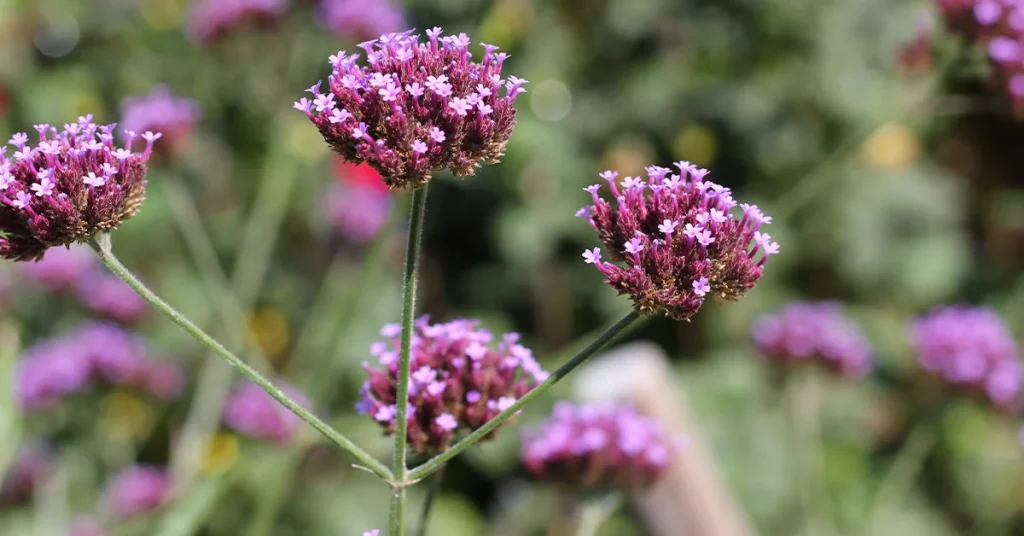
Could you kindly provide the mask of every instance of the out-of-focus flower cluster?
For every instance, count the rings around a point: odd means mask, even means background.
[[[762,316],[752,325],[752,339],[759,353],[767,359],[786,365],[797,365],[805,363],[819,363],[844,376],[861,377],[869,373],[872,367],[872,348],[858,328],[846,318],[839,302],[798,302],[789,304],[777,313]]]
[[[443,37],[440,27],[426,31],[428,42],[421,43],[418,35],[388,34],[360,45],[366,52],[368,66],[357,65],[359,54],[349,55],[343,50],[329,59],[334,68],[328,79],[328,92],[322,94],[320,82],[309,89],[313,99],[303,98],[294,105],[309,117],[332,148],[351,162],[367,162],[380,172],[386,183],[392,188],[409,189],[426,183],[434,171],[448,168],[457,176],[471,175],[481,163],[496,163],[503,154],[515,120],[514,102],[526,81],[516,77],[502,78],[502,66],[508,56],[485,44],[483,58],[479,63],[471,60],[470,39],[464,34]]]
[[[21,446],[0,486],[0,504],[10,504],[22,502],[31,498],[35,489],[46,481],[53,473],[54,457],[50,447],[40,442],[30,442]]]
[[[29,410],[42,409],[54,404],[64,397],[82,391],[96,380],[119,386],[127,386],[144,391],[160,399],[168,400],[178,397],[184,386],[184,374],[175,363],[153,359],[140,339],[118,325],[103,323],[90,323],[82,326],[69,335],[42,341],[27,349],[18,365],[16,380],[17,397],[24,409]]]
[[[244,435],[280,445],[288,444],[293,440],[302,423],[300,418],[282,405],[259,386],[249,381],[245,381],[237,386],[225,405],[224,412],[224,422],[230,428]],[[275,384],[290,398],[306,408],[312,404],[305,395],[293,387],[279,382]]]
[[[126,131],[127,143],[119,149],[114,143],[114,125],[100,126],[92,122],[92,116],[83,116],[75,123],[65,124],[61,130],[46,124],[35,125],[40,140],[34,145],[29,143],[29,136],[23,133],[14,134],[9,143],[16,151],[10,157],[4,156],[9,147],[0,147],[0,230],[4,235],[0,240],[0,257],[19,261],[37,259],[50,247],[85,242],[98,232],[111,230],[136,213],[145,193],[146,163],[151,153],[153,142],[161,136],[152,132],[141,134],[147,145],[141,153],[131,152],[131,146],[138,134]]]
[[[188,36],[195,41],[207,45],[215,43],[239,27],[247,25],[266,26],[275,23],[285,12],[288,6],[288,0],[197,0],[190,14],[187,30]]]
[[[70,292],[75,294],[82,304],[95,313],[125,323],[136,323],[149,313],[149,305],[126,284],[100,266],[94,253],[84,246],[73,246],[69,248],[54,248],[46,251],[43,257],[36,262],[22,264],[21,266],[26,276],[50,292]]]
[[[1008,412],[1015,411],[1020,406],[1022,382],[1024,378],[1018,345],[1001,319],[995,311],[983,307],[943,306],[914,321],[910,329],[910,338],[916,350],[919,363],[926,372],[939,378],[953,387],[970,394],[981,394],[997,407]]]
[[[159,85],[153,88],[149,94],[125,98],[121,103],[121,126],[128,131],[141,132],[149,131],[163,133],[163,142],[156,149],[156,155],[172,158],[178,156],[186,146],[196,123],[200,117],[200,109],[198,103],[194,100],[175,97],[167,86]]]
[[[625,266],[603,261],[600,247],[583,253],[586,263],[594,264],[607,278],[607,283],[620,293],[629,295],[637,311],[646,316],[663,310],[671,319],[686,320],[697,312],[708,294],[727,300],[735,300],[751,289],[761,276],[766,259],[780,250],[768,234],[759,232],[761,226],[772,221],[754,205],[741,204],[742,216],[736,217],[731,211],[737,205],[729,189],[705,179],[709,172],[685,162],[678,162],[679,175],[659,166],[647,167],[648,182],[636,177],[626,177],[619,185],[617,172],[607,171],[600,175],[607,182],[615,201],[615,206],[598,196],[599,184],[585,188],[592,195],[593,205],[582,208],[576,215],[588,220],[613,259]]]
[[[651,485],[667,469],[673,458],[675,446],[668,439],[659,422],[636,413],[632,408],[609,405],[576,405],[566,402],[558,402],[554,407],[551,418],[536,428],[523,433],[522,459],[526,468],[537,477],[577,487],[637,489]]]
[[[406,27],[405,17],[402,9],[391,0],[322,0],[320,6],[322,23],[330,30],[340,35],[360,39],[366,39],[385,34],[398,31]]]
[[[377,236],[389,219],[393,208],[393,197],[377,172],[366,164],[354,165],[338,157],[338,164],[334,169],[339,180],[332,183],[325,201],[327,217],[333,226],[350,241],[357,244],[367,243]]]
[[[128,468],[119,473],[111,483],[105,494],[105,499],[108,507],[113,514],[119,518],[127,518],[147,513],[160,508],[170,499],[171,481],[167,471],[158,467],[143,465],[136,465]]]
[[[494,345],[491,332],[477,328],[477,321],[461,319],[439,324],[431,324],[424,316],[416,322],[412,338],[408,442],[414,451],[424,453],[444,451],[459,430],[473,431],[510,406],[547,376],[527,348],[518,343],[518,334],[506,334]],[[369,377],[361,389],[362,400],[356,406],[360,412],[369,415],[390,433],[394,433],[397,411],[396,405],[400,342],[400,326],[394,324],[383,327],[380,334],[389,341],[373,343],[370,353],[378,359],[383,371],[363,363]]]

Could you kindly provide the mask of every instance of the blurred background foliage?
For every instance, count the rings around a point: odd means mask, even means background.
[[[934,66],[911,74],[896,62],[930,3],[886,0],[406,0],[410,27],[444,26],[512,52],[505,70],[531,80],[505,160],[465,180],[438,177],[430,193],[420,309],[436,318],[477,317],[492,331],[519,331],[547,366],[554,368],[577,343],[628,308],[578,256],[595,242],[589,227],[572,214],[589,199],[581,190],[607,167],[635,176],[647,165],[686,159],[713,170],[713,177],[776,218],[771,233],[783,246],[756,290],[738,304],[710,304],[690,324],[654,319],[629,337],[655,340],[667,350],[733,493],[761,534],[1024,534],[1024,473],[1016,423],[970,402],[951,401],[936,418],[917,397],[917,368],[904,336],[907,319],[945,301],[990,304],[1003,312],[1018,336],[1024,335],[1024,188],[1019,171],[1024,130],[979,78],[979,55],[951,37],[936,35]],[[372,245],[349,244],[326,224],[321,200],[335,176],[333,159],[316,131],[290,104],[328,70],[327,55],[353,47],[363,36],[329,33],[308,2],[294,2],[284,20],[267,29],[240,28],[215,46],[200,46],[186,37],[188,0],[0,0],[0,136],[94,112],[100,122],[118,121],[120,100],[162,83],[201,104],[203,115],[186,153],[175,162],[153,167],[144,210],[114,235],[118,255],[178,308],[240,349],[258,347],[258,364],[312,393],[324,415],[383,459],[390,447],[375,424],[353,412],[363,361],[380,325],[397,320],[404,198],[388,230]],[[0,510],[0,534],[59,534],[78,514],[94,512],[109,476],[131,462],[184,463],[173,451],[183,434],[206,415],[198,477],[161,513],[115,534],[353,534],[385,524],[388,489],[307,431],[295,447],[274,448],[217,431],[218,416],[202,395],[230,385],[229,373],[170,323],[153,315],[137,327],[156,351],[178,359],[188,371],[187,393],[176,403],[157,404],[119,390],[96,390],[44,415],[21,415],[6,401],[0,460],[7,461],[18,437],[47,439],[56,447],[57,467],[28,503]],[[785,382],[752,357],[747,335],[752,318],[794,299],[840,298],[872,339],[883,373],[859,382],[823,379],[821,437],[816,456],[800,456],[785,420]],[[554,515],[555,489],[529,483],[518,464],[517,423],[491,444],[472,450],[449,467],[430,534],[541,534]],[[80,309],[30,286],[16,285],[5,297],[6,346],[18,332],[23,345],[70,330],[89,316]],[[248,321],[245,340],[230,336],[217,316],[226,282],[234,286]],[[808,483],[793,476],[820,455],[824,482],[814,504],[800,503]],[[643,534],[642,524],[626,508],[605,524],[602,534]],[[204,260],[183,236],[189,224],[202,223],[213,248]],[[533,422],[549,407],[540,403],[519,420]],[[0,369],[9,374],[14,351],[8,348]],[[424,491],[413,491],[413,512]]]

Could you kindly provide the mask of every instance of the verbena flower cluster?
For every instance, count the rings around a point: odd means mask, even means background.
[[[404,11],[391,0],[322,0],[320,7],[322,23],[332,31],[346,37],[353,36],[362,39],[398,31],[406,26]]]
[[[858,328],[845,316],[839,302],[798,302],[789,304],[777,313],[762,316],[752,325],[752,339],[759,353],[769,360],[787,365],[797,365],[807,363],[818,363],[839,374],[852,377],[861,377],[869,373],[872,367],[872,347]]]
[[[223,418],[226,425],[237,432],[250,437],[279,445],[285,445],[292,441],[304,421],[278,402],[259,386],[249,381],[245,381],[237,386],[225,405]],[[275,384],[291,399],[306,408],[312,404],[305,395],[293,387],[280,383]]]
[[[955,32],[978,44],[985,49],[992,66],[990,77],[992,84],[998,87],[1012,100],[1017,113],[1024,113],[1024,4],[1016,0],[940,0],[939,5],[946,19],[947,25]]]
[[[0,247],[0,257],[19,261],[38,259],[50,247],[85,242],[98,232],[111,230],[135,214],[144,197],[146,166],[154,141],[161,136],[150,131],[141,135],[147,145],[141,153],[132,152],[131,144],[138,135],[134,132],[126,132],[128,140],[124,147],[116,147],[114,140],[115,125],[100,126],[93,123],[91,116],[83,116],[75,123],[65,124],[61,131],[46,124],[35,125],[40,139],[36,144],[29,143],[29,136],[23,133],[14,134],[9,143],[16,151],[9,157],[5,156],[8,147],[0,147]]]
[[[16,393],[21,406],[27,410],[41,409],[52,405],[66,396],[82,391],[94,381],[102,381],[113,385],[134,387],[161,399],[172,399],[178,396],[184,387],[184,374],[174,363],[152,359],[143,343],[131,333],[116,325],[104,323],[90,323],[82,326],[68,336],[44,340],[26,350],[17,368]]]
[[[128,468],[119,473],[111,483],[105,493],[105,500],[112,513],[119,518],[129,518],[150,512],[161,508],[170,499],[171,485],[171,480],[165,469],[157,467],[144,465],[136,465]]]
[[[687,320],[698,311],[708,295],[734,301],[752,288],[761,276],[766,259],[780,250],[767,233],[760,232],[761,226],[772,222],[755,205],[739,204],[742,213],[738,218],[732,211],[737,206],[729,189],[705,179],[709,172],[685,162],[678,162],[679,174],[673,174],[670,169],[655,166],[647,167],[648,180],[627,176],[619,185],[617,172],[607,171],[599,175],[606,181],[615,201],[615,206],[598,196],[600,185],[595,184],[584,189],[592,195],[593,204],[576,213],[590,222],[611,258],[623,266],[602,260],[601,248],[585,251],[583,255],[587,263],[595,265],[606,277],[606,282],[621,294],[629,295],[636,310],[641,314],[650,315],[660,311],[677,320]]]
[[[458,431],[474,431],[499,413],[507,409],[537,384],[548,376],[537,363],[530,350],[518,343],[518,334],[506,334],[496,344],[490,331],[478,329],[476,321],[462,319],[440,324],[430,324],[426,316],[416,322],[412,338],[408,442],[413,450],[420,453],[438,452],[446,449]],[[400,325],[394,324],[383,327],[380,333],[389,341],[373,343],[370,353],[378,359],[383,371],[363,363],[369,377],[361,389],[362,398],[356,407],[360,412],[369,415],[390,433],[394,433],[397,411],[396,405],[400,342]]]
[[[157,85],[147,95],[124,98],[121,104],[121,126],[128,131],[141,132],[149,131],[163,133],[163,141],[156,151],[157,155],[161,155],[172,158],[178,156],[186,147],[196,123],[200,117],[200,107],[194,100],[175,97],[167,86]]]
[[[352,162],[367,162],[379,171],[387,184],[395,189],[410,189],[426,183],[434,171],[448,169],[457,176],[471,175],[480,163],[496,163],[503,154],[515,120],[514,102],[526,81],[516,77],[502,78],[502,66],[508,56],[490,45],[483,45],[484,53],[480,62],[471,61],[470,39],[464,34],[443,37],[441,28],[427,30],[427,42],[421,44],[419,36],[410,33],[388,34],[360,45],[366,52],[367,66],[358,65],[359,54],[349,55],[343,51],[329,58],[334,70],[328,79],[327,93],[322,93],[320,81],[308,90],[313,97],[300,99],[294,106],[306,114],[334,150]]]
[[[675,448],[668,439],[660,423],[650,418],[639,415],[630,407],[607,405],[576,405],[566,402],[560,402],[555,405],[550,419],[536,428],[523,433],[522,461],[529,472],[537,477],[583,488],[609,488],[634,489],[647,487],[657,480],[672,462]]]
[[[187,30],[188,35],[195,41],[204,44],[211,44],[220,40],[239,27],[248,25],[261,26],[274,23],[284,14],[288,6],[288,0],[197,0],[190,14]]]
[[[914,321],[910,328],[910,338],[916,350],[919,363],[924,370],[963,392],[982,395],[997,407],[1009,412],[1016,410],[1021,402],[1021,389],[1024,378],[1018,345],[998,314],[989,308],[962,306],[943,306]]]

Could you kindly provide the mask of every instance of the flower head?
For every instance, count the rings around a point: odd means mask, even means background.
[[[197,42],[208,45],[219,41],[240,27],[248,25],[263,26],[273,24],[284,14],[288,4],[287,0],[197,0],[189,16],[187,31],[190,38]]]
[[[514,101],[518,91],[502,87],[501,73],[504,56],[487,52],[479,62],[472,61],[467,36],[443,36],[438,28],[428,31],[426,43],[410,32],[387,34],[359,46],[365,50],[367,66],[357,64],[359,55],[342,52],[332,57],[333,71],[328,79],[327,92],[335,97],[330,106],[319,110],[307,100],[295,106],[306,114],[334,150],[352,162],[367,162],[377,170],[391,188],[409,189],[426,183],[434,171],[448,168],[457,176],[471,175],[481,163],[496,163],[503,154],[515,120]],[[315,101],[323,95],[319,83],[310,89]],[[344,110],[343,119],[339,120],[334,110]],[[482,86],[486,95],[479,92],[478,86]]]
[[[77,288],[77,295],[82,304],[95,313],[125,323],[136,323],[149,313],[149,305],[133,290],[119,278],[103,271],[94,271],[80,279]]]
[[[1006,411],[1015,411],[1019,405],[1024,378],[1018,345],[997,313],[989,308],[962,306],[942,306],[915,320],[910,327],[910,338],[916,350],[918,361],[924,371],[960,391],[968,393],[983,393],[993,405]]]
[[[194,100],[175,97],[166,86],[159,85],[154,87],[148,95],[125,98],[121,103],[121,126],[125,131],[142,132],[161,132],[165,141],[158,147],[157,154],[169,157],[175,157],[183,151],[200,116],[199,104]]]
[[[320,8],[321,12],[320,20],[330,30],[342,36],[360,39],[367,39],[384,34],[398,31],[406,26],[404,13],[400,6],[391,0],[321,0]]]
[[[302,424],[302,420],[257,385],[249,381],[245,381],[235,388],[224,409],[224,421],[228,427],[244,435],[282,445],[290,443]],[[280,388],[292,399],[306,407],[310,406],[310,402],[306,396],[291,386],[285,385]]]
[[[726,300],[736,300],[753,287],[761,275],[767,257],[778,252],[778,245],[759,229],[772,220],[753,205],[741,205],[737,216],[730,190],[705,179],[708,172],[681,161],[678,176],[668,170],[654,166],[648,168],[649,182],[630,179],[628,187],[616,184],[618,173],[613,171],[602,172],[616,201],[614,205],[598,196],[599,184],[587,188],[594,203],[577,213],[592,225],[616,264],[585,256],[587,262],[595,265],[606,277],[606,282],[619,292],[630,296],[637,311],[644,315],[662,311],[672,318],[686,320],[699,310],[707,293]]]
[[[105,498],[111,511],[119,518],[127,518],[142,514],[161,508],[170,499],[171,482],[168,473],[163,469],[151,466],[137,465],[124,470],[118,474],[108,487],[105,494]]]
[[[668,440],[662,427],[657,421],[637,414],[632,408],[607,405],[574,405],[567,402],[558,402],[554,408],[551,418],[536,428],[523,432],[522,460],[528,471],[538,477],[584,488],[614,488],[633,489],[646,487],[656,481],[671,464],[675,448]]]
[[[491,332],[477,328],[477,321],[457,320],[440,324],[431,324],[424,316],[416,322],[412,341],[408,441],[414,451],[422,453],[438,452],[447,448],[457,430],[473,431],[510,406],[547,376],[533,357],[531,351],[518,343],[518,335],[508,333],[495,345]],[[362,398],[357,409],[375,418],[390,434],[394,431],[396,411],[399,334],[390,328],[381,331],[391,340],[373,344],[370,351],[379,360],[383,370],[364,365],[369,377],[361,392]]]
[[[796,302],[788,305],[778,312],[761,316],[752,326],[752,336],[754,344],[761,356],[781,364],[820,363],[835,372],[846,376],[861,377],[870,372],[872,365],[872,350],[870,345],[857,327],[846,318],[840,305],[835,302]]]
[[[0,257],[15,260],[31,260],[40,258],[47,249],[54,246],[66,246],[87,241],[97,232],[113,230],[123,221],[135,215],[144,197],[146,166],[155,138],[149,140],[141,154],[115,147],[113,140],[114,125],[98,126],[87,115],[74,124],[66,125],[61,132],[48,125],[37,125],[40,139],[37,147],[29,145],[25,134],[14,135],[12,143],[18,150],[12,158],[6,158],[0,152],[0,182],[7,185],[0,192],[0,230],[4,236],[0,240]],[[105,177],[104,185],[94,187],[84,181],[91,174]]]

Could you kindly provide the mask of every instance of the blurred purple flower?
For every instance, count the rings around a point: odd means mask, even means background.
[[[52,473],[54,462],[54,457],[50,448],[42,442],[29,442],[20,447],[0,487],[0,503],[10,504],[22,502],[31,498],[36,487],[42,485],[48,479]]]
[[[187,145],[194,127],[200,116],[199,104],[194,100],[175,97],[165,85],[156,85],[148,95],[128,97],[121,101],[121,126],[127,130],[137,132],[153,131],[163,133],[164,141],[155,152],[173,158],[180,154]]]
[[[846,318],[839,302],[793,302],[777,313],[764,315],[755,321],[752,327],[752,338],[759,353],[766,358],[781,364],[819,363],[840,374],[853,377],[861,377],[869,373],[872,367],[872,348],[858,328]]]
[[[240,433],[253,438],[265,440],[278,445],[285,445],[292,441],[303,421],[257,385],[246,380],[238,386],[226,403],[223,418],[228,427]],[[286,395],[304,407],[310,407],[311,403],[305,395],[289,385],[278,384]]]
[[[35,262],[21,264],[22,269],[28,278],[44,287],[48,290],[56,292],[75,288],[82,279],[97,268],[97,262],[95,254],[86,246],[76,245],[69,248],[54,248],[47,250],[42,258]]]
[[[919,363],[926,372],[965,392],[982,393],[997,407],[1008,412],[1016,411],[1021,399],[1022,371],[1018,346],[1003,321],[996,312],[988,308],[958,305],[939,307],[914,321],[910,328],[910,338],[916,350]]]
[[[574,405],[567,402],[560,402],[555,405],[550,419],[536,428],[523,433],[522,459],[527,470],[537,477],[581,488],[601,488],[610,487],[628,489],[643,488],[655,482],[671,464],[676,448],[667,438],[661,424],[650,418],[639,415],[632,408],[608,405]]]
[[[393,206],[392,196],[386,191],[356,183],[346,184],[332,183],[325,202],[328,217],[335,228],[343,234],[349,241],[359,244],[367,243],[377,236],[389,219]]]
[[[10,158],[3,156],[8,147],[0,147],[0,245],[0,257],[20,261],[40,259],[48,248],[86,242],[98,232],[111,230],[136,213],[145,195],[146,163],[151,153],[153,142],[161,136],[150,132],[142,134],[147,146],[143,152],[136,153],[114,146],[114,125],[100,126],[92,122],[92,116],[83,116],[76,123],[66,124],[61,131],[46,124],[36,125],[40,140],[34,147],[25,133],[16,133],[9,142],[16,150]],[[135,139],[136,133],[130,133],[128,138]]]
[[[71,528],[64,536],[106,536],[107,532],[96,518],[89,516],[82,516],[75,520]]]
[[[117,475],[106,491],[105,498],[112,512],[119,518],[127,518],[146,513],[161,508],[170,498],[171,481],[167,473],[164,469],[151,466],[139,465],[125,469]]]
[[[82,304],[95,313],[127,324],[132,324],[138,322],[148,314],[150,310],[149,306],[135,291],[119,278],[105,271],[95,271],[81,279],[77,287],[77,295]]]
[[[601,185],[595,184],[584,189],[591,194],[593,204],[576,213],[591,224],[610,256],[624,266],[601,260],[600,249],[584,252],[585,261],[596,266],[606,277],[606,282],[621,294],[629,294],[638,313],[649,315],[662,311],[676,320],[687,320],[699,310],[707,294],[734,301],[753,287],[762,274],[765,261],[780,249],[769,235],[759,232],[762,225],[772,222],[755,205],[741,204],[742,216],[733,216],[732,211],[736,204],[729,189],[705,179],[709,172],[684,161],[675,163],[681,174],[672,174],[670,169],[653,166],[647,168],[649,182],[644,182],[638,177],[626,177],[619,186],[616,171],[605,171],[600,176],[607,182],[616,202],[615,207],[597,195]]]
[[[320,8],[321,12],[321,19],[327,28],[343,37],[348,37],[359,40],[372,38],[380,35],[398,31],[406,26],[404,12],[398,5],[391,0],[321,0]]]
[[[124,385],[134,383],[147,367],[145,346],[134,334],[115,324],[103,322],[92,322],[79,327],[72,336],[73,342],[91,365],[93,373],[114,385]]]
[[[137,379],[138,386],[158,399],[166,401],[177,399],[183,391],[186,383],[186,377],[180,366],[175,363],[166,361],[150,362],[139,379]]]
[[[220,40],[239,27],[250,24],[260,26],[272,24],[283,16],[288,6],[288,0],[195,0],[189,18],[187,32],[190,38],[199,43],[208,45]]]
[[[91,363],[77,343],[68,339],[51,339],[40,342],[26,350],[18,366],[16,377],[16,393],[21,406],[26,410],[37,410],[51,405],[67,395],[77,392],[86,386],[91,378]]]
[[[468,35],[442,36],[440,27],[427,31],[428,41],[421,44],[418,34],[388,34],[359,45],[366,51],[368,66],[356,65],[359,56],[341,51],[329,59],[334,68],[328,79],[328,94],[320,93],[321,82],[308,89],[313,99],[303,98],[294,106],[308,116],[332,148],[352,163],[367,162],[378,171],[389,186],[396,189],[411,189],[426,183],[434,171],[448,168],[457,176],[472,175],[480,164],[497,162],[503,154],[515,121],[513,103],[526,81],[513,76],[502,80],[501,71],[507,54],[495,52],[497,47],[484,45],[485,52],[480,63],[471,61]]]
[[[518,343],[518,334],[506,334],[498,344],[492,344],[493,334],[477,327],[477,321],[457,320],[440,324],[431,324],[426,316],[416,321],[412,342],[411,357],[409,443],[417,453],[442,452],[448,445],[459,427],[472,432],[504,410],[548,376],[534,359],[531,351]],[[381,335],[390,340],[371,344],[371,354],[377,357],[384,370],[375,369],[364,363],[369,378],[361,389],[362,400],[357,406],[360,412],[372,416],[389,434],[393,433],[396,422],[397,377],[400,330],[393,324],[381,329]]]

